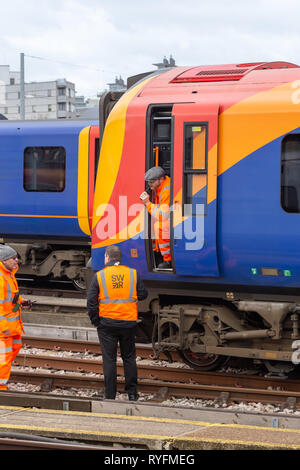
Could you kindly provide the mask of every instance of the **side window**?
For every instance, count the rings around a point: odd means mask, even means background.
[[[196,124],[185,124],[184,133],[184,167],[183,172],[184,174],[183,189],[184,216],[205,214],[206,202],[207,170],[207,159],[206,155],[207,143],[207,125],[200,124],[194,123]]]
[[[289,134],[282,140],[281,159],[281,203],[282,207],[286,212],[293,213],[300,213],[300,134]]]
[[[34,192],[64,192],[65,186],[66,151],[64,147],[27,147],[24,151],[24,161],[23,184],[25,191]]]
[[[164,108],[158,108],[153,110],[152,117],[152,146],[153,150],[152,165],[150,166],[161,166],[165,171],[168,176],[170,176],[171,164],[171,132],[172,134],[171,125],[172,120],[171,115],[171,109],[168,107]]]
[[[94,169],[95,167],[94,176],[94,185],[96,184],[97,172],[99,162],[100,152],[100,140],[99,138],[95,138],[95,151],[94,158],[95,164]]]

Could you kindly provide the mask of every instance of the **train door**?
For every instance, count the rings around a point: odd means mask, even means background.
[[[153,105],[148,108],[147,121],[148,131],[147,135],[148,141],[148,148],[146,166],[146,170],[155,166],[161,166],[168,177],[171,177],[172,149],[172,137],[173,133],[172,128],[172,106],[168,105]],[[158,272],[162,271],[173,272],[173,268],[172,261],[168,268],[160,268],[163,258],[159,248],[159,241],[154,228],[155,218],[146,213],[145,231],[146,251],[149,271]],[[146,185],[146,191],[149,193],[151,202],[155,203],[155,197],[149,186]],[[171,239],[163,244],[167,250],[171,252]],[[170,189],[172,200],[172,183]],[[154,213],[158,212],[156,208]],[[169,224],[172,224],[171,218]],[[169,231],[169,239],[170,237],[170,229]],[[169,215],[172,219],[172,214]]]
[[[100,150],[99,137],[99,126],[88,126],[81,131],[79,138],[78,174],[78,204],[77,208],[78,214],[78,222],[82,231],[88,235],[91,235],[92,229],[93,205],[95,184]]]
[[[178,275],[206,276],[218,276],[219,272],[216,239],[217,223],[217,166],[218,144],[218,119],[219,107],[214,105],[186,103],[184,104],[175,104],[172,109],[173,127],[173,160],[172,165],[173,171],[172,176],[173,184],[172,237],[173,241],[172,252],[172,261]]]
[[[99,127],[97,126],[91,126],[90,130],[89,141],[89,166],[88,179],[89,177],[88,186],[88,213],[89,225],[92,233],[92,223],[93,211],[94,193],[97,173],[97,169],[99,161],[100,150]]]

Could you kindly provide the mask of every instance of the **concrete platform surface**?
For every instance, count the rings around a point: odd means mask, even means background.
[[[138,448],[145,448],[151,450],[171,450],[175,449],[184,450],[239,450],[243,449],[262,450],[280,449],[285,450],[300,450],[300,429],[283,429],[260,426],[206,422],[189,419],[179,419],[136,416],[127,416],[123,414],[73,412],[69,411],[44,410],[5,406],[0,406],[0,432],[11,432],[24,433],[53,438],[79,440],[102,444],[107,443],[123,444]]]

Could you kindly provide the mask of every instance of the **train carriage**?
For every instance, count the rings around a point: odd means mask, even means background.
[[[202,369],[215,367],[228,356],[255,358],[268,364],[298,362],[300,259],[299,253],[300,225],[300,101],[299,97],[300,69],[297,65],[285,62],[273,62],[212,66],[176,67],[145,76],[131,87],[116,103],[108,115],[103,132],[95,191],[92,230],[92,269],[103,269],[105,247],[111,244],[121,244],[124,262],[139,271],[150,292],[149,299],[140,307],[144,312],[152,311],[156,322],[155,345],[158,351],[180,349],[187,361]],[[170,269],[158,269],[159,259],[152,247],[151,219],[138,198],[145,189],[144,173],[154,165],[162,166],[171,178],[170,240],[172,260]]]
[[[21,260],[19,275],[30,278],[55,278],[72,280],[78,288],[85,288],[85,269],[90,256],[90,238],[95,174],[99,155],[99,124],[93,121],[3,121],[0,127],[0,160],[1,164],[0,181],[0,233],[1,241],[9,244],[17,250]]]

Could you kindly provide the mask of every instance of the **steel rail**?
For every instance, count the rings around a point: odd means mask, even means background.
[[[34,337],[23,335],[22,339],[24,346],[58,351],[83,352],[98,354],[101,354],[101,350],[99,341],[94,342],[92,341],[50,338]],[[136,353],[138,357],[150,359],[154,357],[152,346],[148,344],[140,344],[136,343]],[[171,356],[173,361],[178,361],[182,362],[180,355],[176,351],[172,351]],[[169,360],[169,357],[162,352],[159,357],[163,360]]]
[[[290,392],[300,392],[300,382],[296,380],[290,380],[277,378],[257,376],[211,372],[201,372],[191,369],[172,367],[163,367],[158,365],[144,364],[143,361],[137,361],[139,379],[148,379],[192,384],[227,386],[265,389],[270,387]],[[53,355],[19,353],[15,359],[14,364],[24,367],[30,367],[48,369],[53,369],[83,373],[86,372],[98,374],[103,374],[103,368],[102,360],[71,357],[64,357]],[[117,361],[117,375],[123,376],[123,364]]]
[[[0,437],[0,450],[63,450],[97,450],[110,449],[106,447],[94,446],[86,444],[74,444],[68,443],[54,442],[53,438],[52,442],[47,442],[36,440],[25,439],[9,437]],[[116,450],[116,448],[111,447],[110,450]]]
[[[256,401],[264,403],[287,406],[292,401],[294,407],[299,408],[300,404],[300,392],[277,390],[267,390],[251,388],[242,388],[212,385],[189,384],[172,382],[141,379],[138,385],[139,391],[143,393],[154,394],[153,401],[164,401],[168,396],[181,397],[200,399],[217,399],[221,402],[227,401]],[[85,388],[95,390],[103,390],[104,386],[104,381],[103,377],[99,377],[83,375],[71,375],[55,373],[33,372],[18,370],[12,370],[11,381],[16,382],[29,383],[42,386],[42,391],[49,391],[53,388]],[[124,393],[125,384],[123,379],[119,377],[117,381],[117,388],[119,392]]]

